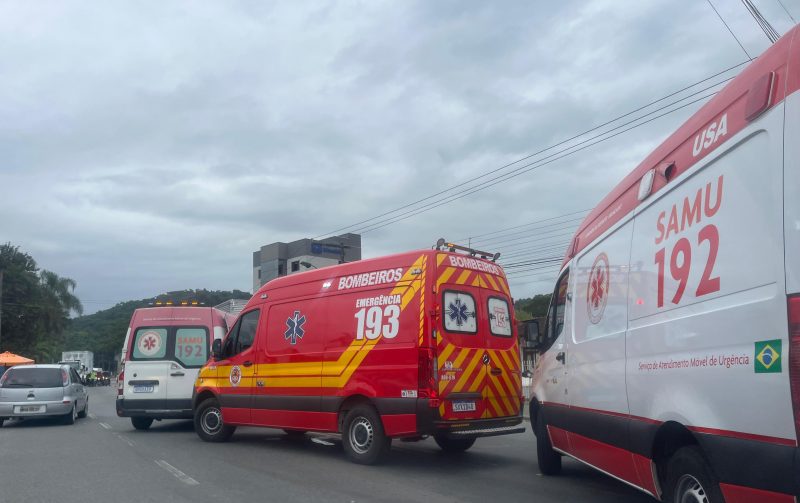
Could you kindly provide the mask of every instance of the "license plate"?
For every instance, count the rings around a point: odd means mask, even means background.
[[[152,393],[154,390],[154,386],[151,385],[147,386],[140,385],[136,385],[133,389],[134,394],[135,393]]]
[[[452,404],[452,412],[463,412],[476,411],[476,405],[475,401],[453,401]]]
[[[15,413],[41,413],[45,412],[45,406],[41,405],[37,405],[33,406],[15,406]]]

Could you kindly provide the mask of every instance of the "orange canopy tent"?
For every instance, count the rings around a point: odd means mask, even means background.
[[[21,356],[12,353],[7,351],[0,354],[0,366],[11,366],[23,364],[30,364],[34,363],[34,360]]]

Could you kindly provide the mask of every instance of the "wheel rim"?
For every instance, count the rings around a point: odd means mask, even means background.
[[[374,441],[374,428],[370,421],[366,418],[362,417],[357,417],[351,424],[349,431],[349,437],[350,443],[354,451],[359,454],[364,454],[368,452],[372,446]]]
[[[223,425],[221,411],[215,407],[210,407],[205,410],[201,419],[201,427],[204,432],[209,435],[214,435],[220,431]]]
[[[676,503],[708,503],[709,501],[707,493],[700,482],[693,476],[689,474],[684,474],[678,481],[676,493]]]

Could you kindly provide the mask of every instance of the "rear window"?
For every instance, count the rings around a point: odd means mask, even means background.
[[[474,298],[469,293],[454,291],[445,291],[443,295],[444,327],[447,331],[452,332],[468,333],[472,334],[477,333],[477,327],[476,306]]]
[[[132,354],[133,358],[138,360],[157,359],[164,359],[166,354],[167,340],[167,328],[149,327],[147,328],[141,328],[137,329],[133,343],[133,350]]]
[[[205,329],[201,328],[179,328],[176,332],[174,351],[176,359],[187,367],[197,366],[201,366],[208,360],[207,351],[207,333]]]
[[[509,312],[509,305],[507,301],[498,297],[490,297],[488,300],[488,306],[490,326],[490,330],[493,335],[505,337],[510,337],[512,334],[511,322]]]
[[[3,375],[2,386],[8,388],[56,388],[63,387],[66,379],[66,375],[62,374],[62,370],[58,368],[21,368],[17,369],[10,369]]]
[[[182,326],[160,327],[139,327],[133,334],[131,346],[131,361],[174,361],[180,364],[185,368],[195,368],[200,367],[208,360],[209,342],[209,329],[203,326]]]

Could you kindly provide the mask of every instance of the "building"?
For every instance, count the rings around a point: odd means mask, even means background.
[[[321,240],[303,239],[288,243],[277,242],[263,246],[253,253],[253,293],[272,279],[312,268],[319,268],[340,263],[361,260],[361,238],[359,234],[348,233]]]

